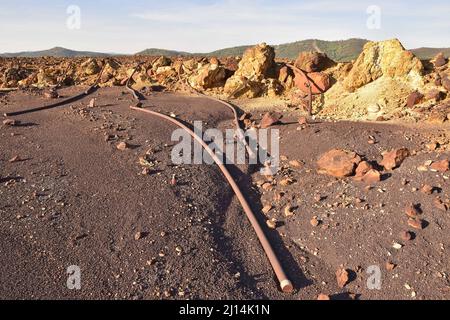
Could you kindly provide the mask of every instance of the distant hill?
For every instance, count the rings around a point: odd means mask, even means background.
[[[61,57],[101,57],[112,56],[109,54],[96,52],[82,51],[76,51],[60,47],[55,47],[49,50],[37,51],[29,51],[14,53],[8,53],[0,54],[0,57],[42,57],[46,56]]]
[[[442,52],[446,57],[450,57],[450,48],[433,48],[421,47],[423,48],[419,48],[411,50],[415,55],[421,59],[430,59],[434,57],[440,52]]]
[[[293,60],[298,56],[299,52],[306,51],[320,51],[326,53],[329,57],[338,62],[350,61],[356,59],[361,52],[364,46],[369,41],[364,39],[352,38],[353,39],[334,41],[327,41],[314,39],[310,39],[296,42],[277,45],[274,46],[277,58],[285,58]],[[240,56],[251,46],[240,46],[222,49],[207,53],[192,53],[180,51],[154,48],[143,50],[135,55],[159,56],[163,55],[171,57],[176,56],[215,56],[219,57]],[[42,51],[11,53],[0,54],[0,57],[40,57],[44,56],[65,57],[102,57],[113,56],[114,54],[84,51],[76,51],[60,47],[56,47],[51,49]],[[450,48],[420,48],[411,50],[415,55],[421,59],[430,59],[435,56],[438,52],[443,52],[448,58],[450,55]]]
[[[170,50],[154,48],[150,48],[137,53],[135,55],[157,56],[166,56],[170,57],[177,56],[187,56],[192,55],[191,53],[179,51]]]
[[[323,51],[335,61],[349,61],[356,58],[361,52],[364,45],[369,40],[359,39],[351,39],[339,41],[326,41],[310,39],[306,40],[274,46],[277,58],[282,58],[295,59],[301,51]],[[214,56],[218,57],[241,56],[245,50],[251,47],[251,45],[241,46],[226,48],[207,53],[191,53],[158,49],[148,49],[138,53],[137,55],[149,55],[153,56],[157,55],[176,56]]]

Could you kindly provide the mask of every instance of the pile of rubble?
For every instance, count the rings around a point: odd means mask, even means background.
[[[440,123],[447,121],[450,113],[450,70],[448,60],[441,54],[430,61],[421,61],[403,47],[399,41],[395,39],[381,42],[368,42],[355,62],[336,63],[320,52],[301,52],[296,61],[276,61],[274,48],[264,43],[248,49],[242,57],[217,58],[195,57],[179,57],[175,58],[142,56],[105,58],[34,58],[0,59],[0,88],[31,87],[41,88],[64,85],[92,85],[98,78],[100,86],[123,86],[139,62],[139,66],[133,78],[135,89],[150,88],[162,90],[180,91],[190,87],[209,95],[215,95],[229,99],[249,99],[266,96],[269,109],[272,99],[283,100],[286,104],[305,107],[311,89],[313,113],[322,118],[356,120],[382,121],[396,119],[419,121],[425,119],[431,122]]]

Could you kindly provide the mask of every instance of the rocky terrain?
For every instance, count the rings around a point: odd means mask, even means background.
[[[217,58],[121,57],[93,58],[0,58],[0,108],[3,113],[59,102],[98,82],[101,88],[91,95],[57,108],[2,119],[0,130],[0,274],[0,298],[136,299],[450,299],[448,232],[449,228],[450,72],[448,58],[440,54],[429,61],[419,60],[396,40],[367,43],[356,61],[340,64],[320,52],[301,52],[295,61],[277,59],[274,48],[263,44],[247,49],[242,57]],[[287,295],[279,290],[272,271],[256,236],[232,191],[215,165],[174,165],[170,159],[173,142],[169,140],[175,126],[129,109],[137,103],[123,86],[136,69],[131,84],[145,98],[139,104],[190,123],[200,119],[207,128],[233,128],[233,113],[208,97],[220,97],[238,106],[240,121],[245,129],[275,128],[280,130],[281,170],[274,176],[262,175],[251,165],[230,166],[230,171],[245,194],[294,285],[295,292]],[[82,269],[82,290],[68,290],[66,268],[74,264]],[[376,289],[367,284],[374,266],[380,271],[381,283]],[[312,95],[312,117],[306,113],[309,89]]]
[[[276,59],[274,48],[264,44],[247,49],[243,57],[217,58],[188,58],[150,57],[82,58],[5,58],[0,60],[0,88],[47,88],[59,85],[92,85],[100,75],[100,87],[119,86],[123,85],[138,63],[142,63],[134,77],[134,86],[139,89],[146,87],[150,90],[183,91],[186,83],[198,90],[207,94],[229,99],[266,97],[275,100],[272,104],[281,104],[287,107],[303,107],[308,89],[304,84],[304,79],[286,64],[294,64],[306,73],[319,89],[314,92],[314,114],[319,118],[358,120],[375,120],[426,121],[434,123],[446,122],[449,111],[450,70],[447,58],[441,54],[429,61],[421,61],[403,47],[397,39],[376,43],[371,41],[365,45],[363,51],[355,61],[348,63],[336,63],[323,54],[315,52],[302,52],[295,61],[280,61]]]

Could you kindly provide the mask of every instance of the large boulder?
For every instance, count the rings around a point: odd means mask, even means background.
[[[254,98],[260,96],[264,89],[263,90],[264,85],[260,82],[255,81],[251,81],[246,78],[242,76],[234,75],[227,80],[225,84],[224,91],[227,94],[231,97],[235,98],[239,97]]]
[[[409,51],[405,50],[399,40],[394,39],[380,42],[368,42],[364,47],[363,51],[354,63],[350,72],[343,82],[344,87],[348,90],[352,92],[361,87],[383,76],[391,78],[399,77],[403,77],[410,81],[416,81],[421,78],[424,68],[422,62]]]
[[[274,60],[275,58],[275,53],[274,48],[263,43],[254,47],[247,49],[238,65],[238,68],[233,76],[228,79],[225,85],[224,92],[231,96],[237,97],[244,96],[250,98],[258,97],[267,90],[267,86],[263,82],[264,79],[275,77],[276,65]],[[273,82],[271,85],[275,85]]]
[[[171,65],[171,59],[165,56],[161,56],[153,62],[152,69],[156,72],[158,68],[162,67],[166,67]]]
[[[352,151],[338,149],[334,149],[327,152],[321,156],[317,162],[318,172],[322,174],[326,174],[338,178],[342,178],[350,176],[354,174],[356,168],[362,159],[359,155]]]
[[[218,87],[223,85],[226,78],[226,71],[224,67],[220,65],[219,60],[212,58],[210,63],[203,66],[198,70],[198,72],[189,78],[189,82],[191,86],[197,89],[206,89],[211,88]]]
[[[273,75],[275,68],[275,53],[274,48],[264,43],[255,46],[250,48],[246,50],[241,60],[238,65],[238,68],[235,75],[244,77],[250,80],[259,81],[272,75]]]
[[[95,59],[90,58],[88,60],[81,64],[81,69],[82,67],[83,73],[87,76],[89,76],[97,74],[101,71],[101,68]]]
[[[301,52],[295,62],[295,66],[306,72],[317,72],[322,71],[326,69],[335,65],[336,63],[328,57],[325,53],[315,52]]]

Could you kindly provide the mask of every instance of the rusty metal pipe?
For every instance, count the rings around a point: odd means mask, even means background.
[[[244,144],[248,153],[250,158],[256,158],[255,154],[248,144],[241,130],[241,128],[239,122],[238,114],[237,113],[236,108],[226,101],[213,97],[207,96],[207,95],[200,92],[194,88],[188,83],[186,85],[198,95],[205,98],[212,100],[221,104],[225,106],[230,109],[233,113],[234,118],[234,122],[239,140]]]
[[[286,275],[272,247],[245,197],[239,187],[226,167],[217,156],[203,140],[203,139],[196,134],[189,128],[179,121],[169,116],[150,110],[131,106],[130,108],[133,110],[146,113],[169,121],[188,132],[208,153],[219,167],[222,172],[235,193],[256,233],[259,240],[268,258],[277,277],[283,292],[289,293],[293,291],[293,285]]]

